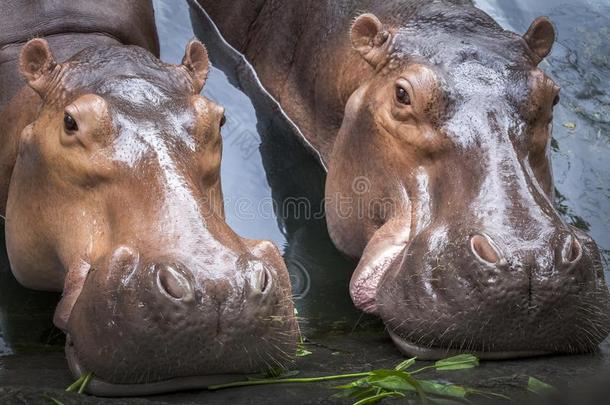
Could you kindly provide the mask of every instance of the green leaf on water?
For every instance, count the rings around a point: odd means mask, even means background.
[[[425,393],[421,386],[420,382],[413,377],[410,373],[404,371],[383,369],[373,370],[368,378],[371,384],[385,390],[396,390],[411,391],[415,390],[422,400],[425,396]]]
[[[374,386],[381,389],[391,391],[412,391],[416,388],[403,377],[398,375],[387,375],[385,376],[373,376],[369,377],[369,383]]]
[[[427,394],[443,396],[458,398],[465,398],[469,392],[467,389],[461,386],[452,384],[444,383],[433,380],[421,380],[420,383],[425,393]]]
[[[563,125],[564,127],[572,130],[576,128],[576,124],[573,122],[565,122]]]
[[[528,381],[528,385],[527,389],[531,392],[539,395],[551,393],[556,391],[556,388],[551,385],[544,382],[538,379],[533,377],[529,377]]]
[[[369,376],[363,378],[361,378],[354,381],[350,383],[338,386],[333,387],[333,388],[338,389],[344,389],[346,390],[354,388],[370,387],[369,380]]]
[[[434,366],[437,370],[442,371],[456,370],[472,368],[478,366],[479,362],[478,358],[470,354],[462,354],[455,356],[451,357],[435,362]]]
[[[416,361],[416,357],[412,357],[414,358],[407,359],[400,363],[395,366],[395,370],[405,370],[412,366]]]
[[[381,393],[365,398],[362,399],[354,403],[353,405],[365,405],[372,404],[376,403],[385,398],[390,397],[405,397],[405,395],[399,392],[391,391],[389,392],[385,392]]]
[[[422,399],[425,394],[418,381],[413,378],[409,373],[398,370],[380,369],[371,371],[370,375],[356,380],[348,384],[334,387],[336,389],[342,389],[344,392],[337,394],[336,397],[366,398],[370,397],[372,393],[375,398],[380,393],[394,392],[417,393]]]

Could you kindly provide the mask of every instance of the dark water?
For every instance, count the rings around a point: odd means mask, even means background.
[[[355,264],[342,257],[329,240],[323,219],[315,215],[323,195],[324,173],[315,156],[302,143],[290,124],[262,90],[246,64],[225,48],[208,25],[193,10],[193,26],[187,2],[169,0],[154,0],[161,45],[161,58],[167,62],[180,63],[186,44],[196,33],[208,47],[214,65],[203,93],[226,108],[227,123],[223,129],[224,150],[222,165],[222,182],[228,223],[243,237],[270,239],[280,246],[292,277],[296,302],[305,334],[313,338],[334,334],[344,336],[353,331],[375,331],[382,337],[381,327],[374,318],[362,317],[353,308],[347,290],[348,281]],[[578,0],[570,2],[554,0],[478,0],[477,4],[491,15],[507,29],[522,33],[537,15],[548,15],[555,22],[558,32],[558,41],[551,56],[541,65],[562,88],[560,104],[556,107],[554,120],[553,163],[559,206],[567,221],[588,231],[604,251],[605,258],[610,259],[610,68],[610,3],[600,1]],[[0,386],[3,376],[12,376],[6,370],[23,368],[22,374],[37,379],[37,361],[49,351],[62,352],[63,336],[51,325],[51,317],[58,298],[56,294],[34,293],[18,286],[8,272],[6,257],[1,252],[0,291]],[[593,358],[577,356],[492,364],[478,372],[477,376],[535,373],[540,377],[552,378],[567,371],[566,377],[596,373],[609,367],[610,351],[608,341],[599,356]],[[299,205],[277,206],[274,201],[306,199],[314,203],[311,210],[304,212]],[[369,353],[368,343],[351,343],[353,352]],[[59,370],[63,364],[62,356],[56,355],[53,363]]]

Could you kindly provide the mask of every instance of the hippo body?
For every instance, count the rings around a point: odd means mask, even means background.
[[[350,281],[350,294],[357,307],[382,318],[394,342],[404,354],[432,359],[467,350],[488,359],[509,358],[555,353],[592,352],[610,331],[610,300],[598,249],[589,235],[565,223],[553,205],[554,191],[550,157],[553,106],[559,101],[559,87],[536,66],[550,52],[556,32],[547,18],[537,18],[523,36],[503,30],[493,19],[466,0],[425,1],[315,0],[236,0],[229,8],[214,0],[198,0],[228,42],[252,64],[261,81],[316,150],[326,168],[326,221],[332,241],[344,254],[360,260]]]
[[[67,2],[24,0],[9,0],[3,2],[3,11],[0,17],[0,26],[4,28],[0,33],[0,107],[4,106],[21,87],[25,84],[18,68],[19,53],[25,42],[34,37],[45,37],[58,60],[65,60],[80,50],[92,45],[106,45],[115,44],[136,45],[148,50],[157,57],[159,56],[159,44],[155,25],[153,8],[149,1],[134,1],[126,7],[116,7],[116,1],[112,0]]]
[[[157,60],[158,44],[151,1],[139,0],[117,7],[114,1],[57,2],[11,1],[3,5],[0,59],[0,162],[0,214],[5,217],[6,244],[12,272],[20,283],[32,289],[64,292],[53,317],[55,325],[66,332],[66,357],[75,377],[89,371],[95,375],[87,391],[100,395],[139,395],[202,387],[282,365],[291,360],[295,350],[297,331],[287,270],[276,247],[268,241],[242,239],[225,223],[219,175],[222,146],[220,129],[224,121],[223,108],[199,94],[207,78],[209,63],[206,49],[198,40],[189,42],[181,65],[170,65]]]

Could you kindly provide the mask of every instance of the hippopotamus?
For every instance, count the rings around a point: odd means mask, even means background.
[[[346,255],[359,260],[350,280],[349,292],[356,307],[381,318],[395,346],[406,355],[430,360],[466,351],[485,359],[515,358],[556,353],[592,352],[610,331],[610,299],[597,246],[590,236],[565,222],[555,208],[550,149],[553,109],[559,100],[560,87],[538,66],[551,50],[555,37],[554,27],[546,17],[537,18],[523,35],[504,30],[488,15],[465,0],[388,0],[324,0],[235,0],[230,9],[213,0],[198,0],[227,42],[244,56],[256,71],[262,84],[300,130],[305,144],[313,147],[327,171],[325,187],[326,226],[336,247]]]
[[[210,68],[206,49],[197,39],[188,43],[181,65],[166,64],[157,59],[158,45],[151,2],[142,0],[117,8],[111,2],[83,1],[77,3],[46,1],[39,7],[26,7],[29,2],[12,1],[4,5],[0,37],[2,69],[0,117],[1,171],[0,176],[0,213],[5,219],[6,246],[13,274],[20,283],[32,289],[64,292],[55,312],[54,325],[66,332],[66,358],[75,377],[90,372],[95,376],[86,389],[96,395],[139,395],[200,387],[285,365],[294,357],[298,332],[295,319],[288,273],[277,248],[269,241],[240,238],[225,222],[220,173],[224,108],[200,94]]]

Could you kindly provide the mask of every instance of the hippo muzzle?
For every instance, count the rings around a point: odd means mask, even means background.
[[[607,337],[610,330],[610,297],[604,277],[599,251],[594,241],[582,231],[566,224],[554,207],[540,180],[545,178],[534,172],[529,162],[520,159],[519,152],[510,140],[523,136],[509,120],[498,119],[499,114],[491,114],[480,128],[481,140],[476,148],[462,144],[448,148],[437,161],[421,165],[405,180],[404,187],[409,194],[408,210],[394,213],[393,223],[401,223],[390,231],[378,230],[373,238],[398,238],[402,228],[409,235],[390,259],[376,259],[371,271],[357,271],[352,279],[351,294],[357,306],[382,317],[397,347],[407,355],[434,359],[460,352],[473,352],[482,358],[493,359],[522,357],[554,353],[590,353]],[[467,117],[454,117],[460,121],[473,121],[474,111]],[[458,127],[449,122],[446,132]],[[506,128],[499,127],[498,122],[507,122]],[[392,250],[384,247],[378,253]]]
[[[483,359],[497,359],[523,357],[554,353],[580,353],[593,351],[609,332],[610,316],[609,298],[597,249],[592,240],[579,230],[565,228],[546,249],[526,248],[516,251],[496,237],[474,230],[458,232],[432,226],[416,237],[394,263],[381,280],[377,293],[377,312],[386,322],[389,333],[399,349],[406,354],[424,359],[434,359],[460,352],[473,352]]]
[[[225,261],[207,264],[192,257],[183,257],[182,263],[171,257],[150,261],[139,255],[133,248],[118,247],[105,263],[92,267],[71,312],[67,326],[66,352],[70,367],[76,376],[94,369],[95,378],[90,389],[98,394],[115,395],[194,388],[264,370],[271,365],[284,364],[294,351],[293,342],[285,337],[287,333],[295,333],[296,325],[293,321],[290,305],[286,305],[286,280],[277,275],[282,270],[249,255],[227,255]]]

